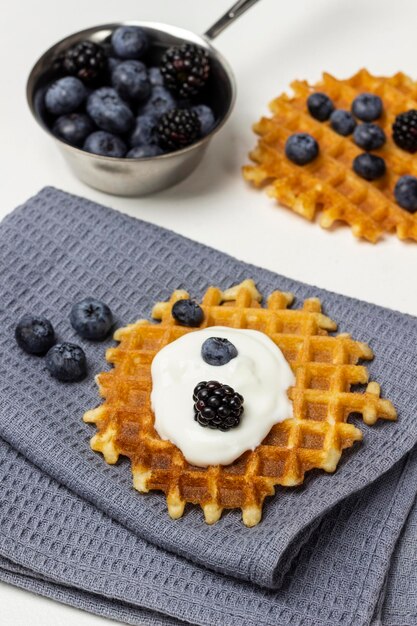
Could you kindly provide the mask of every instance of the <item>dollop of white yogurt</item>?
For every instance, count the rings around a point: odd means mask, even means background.
[[[229,465],[245,451],[255,449],[267,435],[273,425],[292,416],[292,405],[287,394],[287,389],[295,383],[295,377],[282,352],[268,336],[258,331],[217,326],[190,332],[162,348],[155,356],[151,366],[152,382],[151,403],[155,418],[155,428],[161,438],[170,441],[180,449],[188,462],[196,466],[205,467],[209,465]],[[226,432],[201,426],[194,418],[193,390],[200,381],[215,380],[230,386],[244,397],[244,409],[239,426]],[[238,355],[225,365],[215,366],[207,364],[201,356],[202,343],[209,337],[219,337],[227,339],[237,347]]]

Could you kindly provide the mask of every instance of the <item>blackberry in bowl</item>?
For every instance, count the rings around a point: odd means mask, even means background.
[[[199,163],[211,139],[222,127],[232,110],[235,97],[234,78],[226,62],[206,38],[176,27],[157,23],[137,22],[124,22],[104,25],[80,31],[60,41],[45,52],[32,69],[27,84],[27,97],[30,108],[37,122],[56,141],[73,173],[85,183],[104,192],[126,196],[137,196],[156,192],[179,182],[189,175]],[[68,93],[66,88],[73,83],[78,88],[77,94]],[[76,81],[81,81],[84,91]]]

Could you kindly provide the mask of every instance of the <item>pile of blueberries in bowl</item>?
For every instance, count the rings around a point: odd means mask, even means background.
[[[88,40],[78,42],[63,51],[54,59],[50,81],[43,88],[39,98],[44,122],[55,136],[66,143],[88,152],[108,157],[147,158],[182,149],[196,142],[210,132],[217,123],[215,112],[209,104],[208,88],[211,66],[208,51],[195,44],[187,43],[166,49],[156,65],[148,33],[141,26],[127,25],[115,29],[108,41],[98,43]]]

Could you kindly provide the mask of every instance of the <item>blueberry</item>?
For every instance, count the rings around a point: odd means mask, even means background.
[[[204,314],[202,309],[195,301],[188,299],[180,299],[175,302],[172,308],[172,316],[180,325],[187,326],[196,327],[200,325],[204,318]]]
[[[328,120],[331,114],[334,110],[334,105],[331,99],[325,94],[321,92],[317,92],[310,95],[307,100],[307,104],[308,110],[311,116],[316,119],[322,122]]]
[[[69,144],[76,146],[81,146],[89,134],[93,132],[94,129],[94,125],[90,118],[84,113],[73,113],[61,116],[55,121],[55,122],[52,128],[54,135]]]
[[[136,118],[135,126],[129,139],[131,147],[141,146],[156,143],[157,138],[155,133],[157,120],[153,115],[146,114],[148,115],[141,115]]]
[[[156,86],[152,88],[150,97],[145,104],[139,111],[139,115],[146,115],[150,114],[156,117],[160,117],[176,106],[176,101],[170,92],[165,88],[161,86]]]
[[[203,341],[201,352],[203,360],[210,365],[217,366],[225,365],[231,360],[236,357],[238,353],[236,348],[227,338],[211,337]]]
[[[116,133],[125,133],[129,131],[133,125],[134,121],[134,117],[128,105],[121,99],[116,90],[110,87],[102,87],[93,92],[88,98],[86,107],[89,115],[100,129]]]
[[[333,112],[330,117],[330,124],[332,129],[339,134],[343,136],[348,136],[355,130],[356,122],[352,114],[346,110],[338,109]]]
[[[105,131],[97,131],[88,136],[83,146],[83,150],[95,154],[103,156],[120,158],[125,156],[128,148],[120,137]]]
[[[353,162],[353,169],[357,175],[369,181],[375,180],[383,176],[386,171],[386,165],[384,159],[375,155],[367,153],[362,153],[355,158]]]
[[[83,338],[91,340],[102,340],[107,337],[113,324],[113,317],[110,308],[104,303],[91,297],[88,297],[79,302],[75,303],[72,308],[69,316],[70,322],[76,332]]]
[[[40,316],[24,315],[18,323],[15,329],[15,338],[18,345],[26,352],[30,354],[43,355],[51,348],[55,342],[55,335],[53,327],[50,321],[44,317]]]
[[[417,178],[410,175],[404,175],[397,180],[394,191],[395,198],[398,204],[409,212],[414,214],[417,210]]]
[[[354,131],[353,136],[354,141],[358,146],[367,151],[377,149],[383,146],[386,141],[385,133],[381,127],[372,123],[362,123],[357,126]]]
[[[108,60],[108,65],[110,72],[113,72],[120,64],[124,62],[124,61],[125,60],[114,57],[109,57]]]
[[[127,60],[120,64],[113,70],[111,80],[113,86],[121,97],[127,100],[136,101],[141,101],[147,98],[150,94],[151,88],[146,67],[142,62],[134,60]]]
[[[162,86],[163,84],[163,79],[162,74],[159,68],[157,67],[151,67],[149,68],[148,69],[148,74],[150,82],[152,86]]]
[[[51,347],[46,356],[46,366],[51,375],[61,381],[66,382],[76,381],[84,378],[87,372],[87,367],[85,354],[81,347],[75,344],[69,343],[61,343]]]
[[[204,136],[208,134],[212,129],[215,123],[215,117],[213,112],[211,108],[203,104],[192,107],[197,115],[200,122],[201,128],[201,134]]]
[[[352,103],[352,111],[355,116],[361,120],[367,122],[373,121],[379,118],[382,114],[383,107],[381,98],[378,96],[371,93],[364,93],[357,96]]]
[[[74,112],[78,109],[87,97],[87,91],[81,80],[75,77],[70,76],[57,79],[47,90],[45,94],[45,104],[47,111],[55,115],[61,115]]]
[[[140,27],[131,25],[133,26],[122,26],[116,29],[113,33],[111,39],[112,46],[117,56],[124,59],[140,59],[149,47],[149,39],[145,30]]]
[[[288,159],[298,165],[304,165],[310,163],[318,156],[319,148],[317,141],[310,135],[306,133],[295,133],[288,138],[285,145],[285,153]]]
[[[137,146],[133,148],[127,153],[126,158],[147,158],[157,156],[163,154],[163,150],[157,145],[151,144],[153,145],[147,145]]]

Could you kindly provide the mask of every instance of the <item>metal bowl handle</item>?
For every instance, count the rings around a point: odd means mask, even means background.
[[[226,28],[239,17],[255,4],[259,0],[238,0],[228,11],[207,30],[204,34],[204,36],[211,40],[215,38]]]

